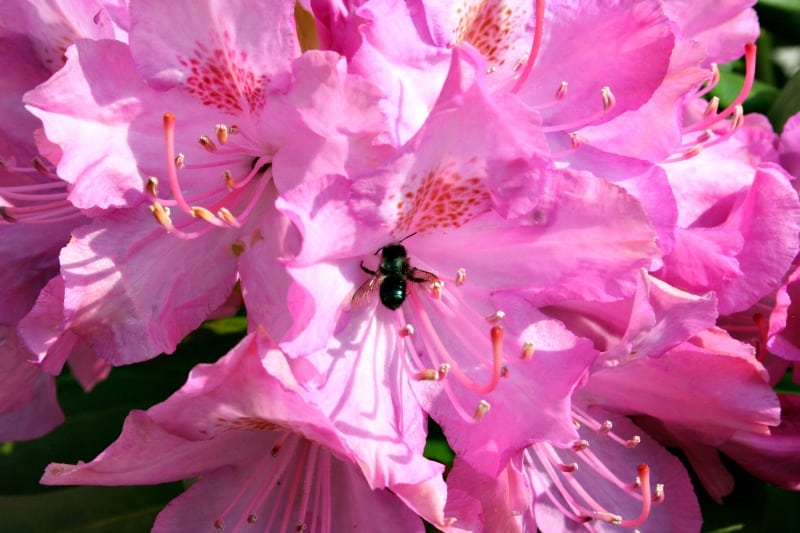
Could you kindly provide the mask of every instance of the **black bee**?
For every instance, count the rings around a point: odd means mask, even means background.
[[[376,253],[381,252],[381,261],[377,271],[367,268],[362,261],[360,265],[361,269],[372,276],[358,288],[352,298],[352,306],[358,306],[367,301],[374,293],[376,288],[379,288],[380,301],[386,307],[392,310],[398,309],[405,300],[408,294],[407,281],[419,283],[426,282],[439,282],[439,278],[434,274],[411,266],[406,249],[401,242],[415,234],[411,234],[400,241],[388,245],[379,249]]]

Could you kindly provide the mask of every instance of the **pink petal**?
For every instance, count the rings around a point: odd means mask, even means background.
[[[768,435],[770,426],[777,424],[779,412],[777,397],[769,385],[766,370],[753,359],[751,347],[733,340],[719,330],[712,330],[676,347],[659,358],[641,358],[593,373],[581,395],[591,403],[598,403],[617,411],[630,414],[648,414],[670,424],[677,424],[702,430],[711,439],[725,439],[738,429]]]
[[[472,411],[480,400],[487,401],[491,407],[488,413],[479,420],[464,420],[453,407],[452,397],[439,391],[441,383],[419,382],[415,389],[421,398],[432,397],[423,403],[432,416],[442,427],[450,445],[458,455],[476,470],[491,476],[502,470],[514,452],[535,441],[546,441],[567,445],[576,439],[574,428],[570,422],[570,396],[597,354],[586,340],[576,338],[557,321],[545,319],[527,308],[527,304],[515,297],[502,297],[498,308],[507,313],[503,320],[508,338],[504,349],[506,372],[494,390],[479,394],[460,384],[455,374],[447,377],[452,393],[459,403]],[[467,350],[451,339],[448,345],[462,369],[475,381],[483,385],[488,379],[486,370],[456,357]],[[467,324],[433,322],[442,336],[448,335],[448,328],[467,329]],[[519,360],[524,342],[533,342],[534,350],[531,360]],[[462,319],[466,322],[468,318],[464,309]],[[486,342],[486,352],[492,347]]]
[[[782,166],[796,179],[800,179],[800,113],[797,113],[788,119],[784,126],[780,139],[780,161]]]
[[[797,465],[797,458],[800,451],[800,399],[794,394],[779,394],[781,406],[781,424],[771,430],[770,435],[760,435],[742,432],[735,434],[731,440],[720,447],[723,452],[756,476],[786,489],[793,490],[800,490],[800,470]]]
[[[16,324],[33,306],[39,292],[51,277],[58,273],[58,252],[68,242],[70,232],[75,224],[55,223],[46,225],[4,224],[0,227],[0,284],[3,288],[3,298],[0,304],[0,324]]]
[[[663,483],[665,495],[663,502],[653,504],[647,518],[641,525],[642,530],[663,531],[698,531],[701,523],[700,510],[689,477],[680,461],[627,419],[592,407],[589,412],[597,421],[610,420],[613,424],[613,432],[622,439],[638,436],[641,440],[634,448],[628,448],[606,436],[585,433],[590,447],[584,452],[573,453],[568,450],[558,450],[562,462],[566,464],[577,462],[578,470],[570,474],[560,474],[578,484],[607,511],[620,516],[625,520],[635,519],[640,514],[642,502],[627,492],[612,484],[602,470],[593,467],[581,457],[582,453],[591,453],[599,464],[607,469],[623,483],[631,483],[636,477],[638,464],[649,465],[651,490],[655,488],[655,483]],[[529,467],[536,496],[533,506],[534,520],[542,532],[584,531],[585,526],[569,520],[546,493],[558,493],[557,488],[551,484],[548,473],[543,469],[542,455]],[[598,520],[589,522],[595,531],[611,532],[618,531],[620,527]]]
[[[84,208],[121,206],[138,201],[143,190],[143,179],[140,175],[129,135],[132,123],[144,113],[144,96],[148,91],[136,70],[126,45],[115,41],[87,41],[78,43],[67,51],[67,64],[46,82],[27,94],[25,100],[29,110],[43,121],[48,139],[60,146],[64,154],[58,164],[58,173],[61,178],[74,185],[69,198],[76,206]],[[153,151],[150,161],[163,161],[163,155]]]
[[[32,440],[45,435],[64,420],[64,416],[59,406],[56,394],[54,378],[45,372],[37,365],[30,361],[33,357],[21,342],[13,328],[0,325],[0,441]]]
[[[544,28],[546,38],[528,79],[519,94],[528,103],[534,106],[549,104],[562,81],[568,82],[569,88],[566,97],[550,110],[543,110],[544,122],[550,126],[588,118],[604,108],[599,91],[607,85],[616,97],[616,106],[600,120],[606,121],[629,109],[636,109],[647,101],[664,79],[674,44],[672,29],[660,3],[653,1],[621,1],[617,0],[600,6],[593,2],[567,3],[548,2]],[[649,59],[645,62],[641,61],[642,56]]]
[[[112,364],[116,365],[149,359],[163,352],[172,352],[183,337],[194,329],[228,298],[236,279],[236,257],[231,247],[234,237],[225,231],[213,232],[196,239],[184,240],[169,235],[153,219],[151,214],[142,209],[138,212],[119,212],[74,232],[75,240],[63,250],[61,258],[62,272],[66,285],[64,306],[65,320],[71,331],[87,340],[93,350]]]
[[[159,90],[181,85],[201,101],[232,113],[251,112],[261,108],[269,83],[278,82],[280,75],[289,71],[289,62],[299,51],[293,16],[294,2],[274,2],[269,5],[238,1],[171,2],[167,4],[150,0],[142,0],[131,5],[131,48],[138,64],[150,84]]]
[[[664,3],[667,14],[680,28],[680,37],[701,43],[706,49],[706,65],[712,61],[720,63],[732,60],[740,56],[745,44],[755,42],[759,35],[758,19],[755,12],[751,7],[753,2],[749,0],[699,1],[669,0]]]

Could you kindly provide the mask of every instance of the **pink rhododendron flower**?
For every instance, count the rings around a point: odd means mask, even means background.
[[[697,531],[701,522],[699,510],[689,478],[678,459],[670,454],[626,418],[604,411],[596,406],[576,410],[575,417],[581,438],[570,447],[560,448],[544,443],[535,444],[518,453],[499,476],[491,477],[476,473],[465,462],[457,460],[448,478],[448,516],[456,517],[455,527],[463,531],[477,530],[534,532],[589,531],[618,531],[619,527],[636,528],[640,527],[656,531]]]
[[[93,19],[101,8],[100,3],[82,2],[68,8],[57,3],[4,2],[0,9],[0,66],[5,74],[0,84],[0,106],[5,120],[0,130],[0,211],[4,220],[0,223],[0,243],[3,266],[0,270],[0,283],[4,288],[4,296],[0,311],[0,324],[15,324],[32,306],[38,292],[58,270],[57,261],[58,252],[67,242],[72,229],[88,221],[68,200],[68,187],[53,171],[52,166],[60,159],[60,152],[40,135],[41,123],[26,111],[22,102],[23,94],[43,82],[64,63],[64,48],[75,41],[87,38],[108,38],[114,34],[108,18],[101,15]]]
[[[749,116],[744,118],[744,125],[723,141],[707,147],[692,157],[664,165],[678,204],[679,212],[675,247],[664,259],[664,267],[659,273],[659,277],[682,289],[699,293],[714,290],[719,301],[719,313],[727,314],[749,308],[764,295],[777,288],[798,252],[798,234],[800,230],[800,203],[785,171],[776,164],[775,136],[763,117]]]
[[[482,58],[468,51],[457,53],[444,91],[428,122],[397,156],[372,174],[347,178],[333,176],[303,185],[281,196],[278,205],[302,231],[303,248],[288,268],[313,305],[293,311],[308,323],[281,346],[292,356],[304,355],[314,361],[325,380],[332,371],[340,380],[372,383],[359,393],[382,396],[387,386],[395,403],[411,385],[421,405],[443,426],[451,445],[477,468],[493,474],[502,469],[513,450],[539,439],[569,444],[577,437],[569,420],[569,394],[596,353],[554,321],[549,321],[529,303],[584,297],[602,301],[614,300],[634,291],[639,269],[657,255],[653,232],[637,202],[622,190],[587,173],[554,170],[545,160],[530,157],[544,146],[534,115],[512,99],[491,100],[482,81],[484,68]],[[380,282],[364,272],[380,270],[378,255],[390,244],[405,238],[402,245],[414,270],[408,276],[408,297],[394,311],[377,295]],[[389,378],[368,365],[402,367],[403,373]]]
[[[424,530],[421,517],[443,531],[696,531],[702,526],[699,506],[686,467],[666,449],[679,448],[707,492],[718,502],[734,488],[722,455],[781,488],[800,489],[797,400],[772,388],[799,356],[795,329],[800,221],[796,166],[799,122],[791,118],[779,139],[764,117],[742,112],[755,75],[757,23],[751,1],[629,0],[550,2],[247,1],[51,0],[0,4],[0,65],[13,74],[0,80],[0,105],[11,119],[0,130],[0,249],[8,297],[0,308],[0,439],[34,439],[61,421],[52,378],[67,365],[87,390],[115,365],[135,363],[172,350],[205,319],[246,307],[249,334],[218,362],[195,367],[184,386],[161,404],[129,413],[119,439],[89,463],[49,465],[42,483],[116,485],[193,480],[158,516],[154,530]],[[740,93],[726,109],[707,95],[720,78],[716,63],[735,58],[745,50],[745,80]],[[456,457],[450,471],[424,456],[429,419],[439,424]]]
[[[390,105],[384,105],[399,142],[405,142],[421,125],[434,103],[447,70],[448,59],[455,47],[468,47],[480,52],[487,64],[487,83],[493,91],[518,93],[521,98],[541,113],[547,131],[570,133],[581,126],[609,120],[615,115],[642,105],[663,80],[674,40],[670,23],[659,2],[610,2],[601,9],[594,3],[530,2],[469,2],[458,4],[429,2],[400,9],[394,2],[373,1],[346,5],[340,3],[312,2],[323,44],[345,54],[351,71],[370,75],[389,97]],[[647,62],[639,61],[643,55],[649,57]]]
[[[0,132],[0,234],[0,284],[3,288],[0,322],[3,326],[1,363],[8,366],[0,375],[0,387],[6,392],[0,404],[0,440],[23,440],[41,436],[63,420],[63,416],[56,401],[53,377],[44,373],[49,370],[33,365],[35,358],[13,329],[43,294],[47,283],[57,280],[59,251],[67,242],[73,229],[88,222],[91,213],[79,211],[69,200],[69,186],[54,173],[53,166],[61,157],[60,151],[42,136],[40,122],[24,109],[22,95],[44,81],[64,64],[64,49],[74,41],[114,37],[117,32],[99,2],[4,2],[0,7],[0,65],[4,73],[0,86],[0,105],[4,119]],[[89,351],[65,352],[60,366],[70,356],[74,374],[87,391],[108,374],[108,368]]]
[[[131,411],[118,440],[91,462],[74,465],[50,464],[41,482],[56,485],[79,484],[117,485],[154,483],[200,477],[183,495],[171,502],[157,518],[153,531],[198,530],[237,530],[245,526],[284,531],[288,529],[327,531],[374,528],[386,523],[405,531],[424,531],[419,514],[434,524],[443,524],[444,485],[440,476],[441,466],[407,472],[406,478],[418,478],[414,482],[372,489],[357,466],[362,456],[327,417],[330,404],[320,405],[295,379],[286,360],[262,332],[255,332],[215,365],[200,365],[193,370],[186,384],[166,401],[145,411]]]
[[[683,447],[692,459],[700,448],[706,450],[767,435],[779,423],[777,395],[771,390],[765,369],[754,359],[752,349],[727,337],[720,329],[709,330],[717,314],[713,296],[697,297],[643,274],[636,294],[628,301],[599,305],[588,302],[566,302],[543,309],[548,315],[560,318],[573,330],[591,339],[602,352],[583,386],[574,394],[572,417],[585,432],[568,448],[540,442],[531,446],[495,480],[458,461],[448,482],[453,497],[448,500],[449,513],[471,525],[482,512],[490,516],[494,528],[524,531],[578,529],[604,530],[611,523],[668,530],[696,529],[700,518],[688,478],[679,462],[663,451],[647,432],[665,442]],[[706,487],[716,496],[729,493],[733,485],[718,482],[725,473],[693,460]],[[504,486],[513,482],[521,485],[515,493],[505,492]],[[636,423],[647,422],[638,428],[618,414],[633,416]],[[637,470],[641,480],[635,485],[629,483]],[[599,414],[598,406],[615,413]],[[673,520],[687,520],[680,527]],[[685,439],[677,442],[673,435],[680,435]],[[467,487],[484,487],[477,492]]]
[[[282,306],[288,281],[277,260],[287,245],[280,228],[286,226],[272,207],[276,186],[288,188],[309,176],[332,171],[346,172],[345,165],[373,157],[372,136],[384,127],[380,113],[370,104],[376,96],[368,84],[339,72],[339,59],[332,53],[310,52],[300,57],[291,14],[292,3],[284,3],[281,17],[268,5],[260,15],[246,5],[192,5],[195,26],[176,33],[171,26],[181,10],[153,16],[155,7],[144,1],[132,4],[131,47],[115,41],[77,43],[65,68],[26,97],[33,112],[43,119],[48,136],[65,151],[58,172],[75,176],[74,194],[88,205],[132,206],[130,210],[116,211],[75,233],[75,239],[62,253],[61,272],[66,284],[63,327],[88,340],[92,348],[113,364],[125,364],[173,351],[179,340],[224,303],[238,278],[240,266],[250,274],[242,279],[243,293],[255,320],[281,337],[280,311],[272,311],[269,302]],[[271,20],[273,30],[253,32],[240,21]],[[41,359],[47,357],[46,346],[40,342],[33,347]],[[164,176],[168,191],[159,191],[158,181],[147,176]],[[202,43],[190,35],[204,33],[206,27],[213,31]],[[271,283],[260,287],[259,278],[272,277]]]

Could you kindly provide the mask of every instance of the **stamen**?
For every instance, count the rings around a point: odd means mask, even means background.
[[[613,428],[613,423],[609,420],[605,420],[601,425],[596,431],[597,433],[601,435],[605,435],[609,433]]]
[[[607,112],[615,106],[616,100],[614,95],[609,87],[607,85],[601,89],[601,96],[603,101],[604,107],[604,112]]]
[[[231,172],[229,170],[225,170],[223,173],[223,180],[226,186],[229,190],[233,190],[234,189],[236,184],[233,177]]]
[[[444,363],[439,367],[439,377],[442,382],[442,388],[447,398],[451,403],[458,415],[467,423],[476,423],[471,414],[462,406],[460,401],[453,392],[449,382],[443,379],[449,372],[450,368],[450,364]],[[409,358],[402,357],[404,366],[411,375],[416,375],[416,371],[413,370],[408,359],[410,359],[417,368],[424,368],[413,342],[407,342],[406,345],[408,352]],[[411,291],[412,302],[418,303],[418,298],[415,292]],[[404,313],[402,308],[398,310],[400,314]]]
[[[626,446],[629,448],[634,448],[638,446],[641,442],[641,437],[635,434],[632,438],[627,441]]]
[[[245,518],[244,514],[232,527],[232,531],[237,531],[244,521],[250,521],[251,516],[255,516],[254,510],[259,508],[271,492],[280,483],[280,479],[289,466],[295,459],[295,449],[301,440],[288,431],[284,431],[275,445],[271,455],[265,455],[222,512],[214,522],[214,527],[218,530],[224,529],[225,523],[225,518],[248,491],[252,490],[258,497],[253,499],[248,506],[250,510]],[[277,462],[272,460],[279,456],[278,451],[287,440],[290,448]]]
[[[714,133],[711,129],[706,129],[697,137],[696,142],[697,144],[701,144],[706,142],[708,141],[713,137]]]
[[[217,151],[217,147],[209,137],[205,135],[201,135],[198,139],[199,144],[206,150],[212,153]]]
[[[743,126],[744,122],[744,113],[742,105],[737,105],[735,108],[731,126],[731,133],[739,129]]]
[[[559,468],[562,472],[567,473],[573,473],[579,470],[579,466],[577,463],[563,464],[563,463],[557,466],[559,467]]]
[[[444,282],[440,280],[435,281],[437,282],[432,283],[431,288],[431,293],[434,299],[438,300],[442,300]]]
[[[235,227],[241,227],[240,223],[234,215],[227,209],[227,208],[223,207],[218,210],[217,215],[219,218],[230,226]]]
[[[216,124],[215,129],[217,138],[221,145],[225,145],[227,143],[229,134],[229,130],[227,126],[223,124]]]
[[[172,232],[174,229],[170,216],[169,208],[166,208],[157,202],[155,202],[150,206],[150,210],[156,219],[158,223],[164,227],[168,233]]]
[[[714,115],[718,112],[719,104],[719,98],[714,95],[709,101],[702,115],[706,117]]]
[[[400,329],[398,333],[399,333],[400,337],[407,337],[413,335],[414,331],[413,325],[410,324],[406,324],[405,326]]]
[[[519,69],[523,67],[527,61],[529,57],[527,54],[519,58],[512,67],[512,71],[515,72],[519,71]]]
[[[466,269],[462,267],[457,270],[456,274],[455,283],[457,287],[461,286],[465,283],[466,279]]]
[[[568,89],[568,82],[566,81],[562,81],[559,86],[555,94],[555,99],[557,100],[561,100],[566,96]]]
[[[589,447],[589,443],[584,440],[573,443],[572,451],[581,453],[575,467],[587,467],[619,489],[626,495],[641,502],[641,511],[637,517],[626,520],[619,514],[602,506],[580,482],[577,478],[568,475],[573,468],[571,462],[562,460],[552,445],[544,443],[537,443],[525,450],[530,462],[523,462],[526,467],[526,475],[530,476],[537,468],[531,462],[536,457],[552,482],[551,489],[546,490],[544,494],[565,516],[580,523],[589,518],[624,526],[632,529],[641,525],[648,518],[652,503],[663,500],[663,486],[655,485],[655,497],[651,494],[649,467],[645,464],[638,465],[634,482],[620,480]],[[624,441],[613,435],[611,422],[607,420],[601,423],[595,420],[586,413],[573,407],[574,420],[582,419],[588,427],[600,435],[611,435],[614,441],[624,445]]]
[[[526,341],[523,345],[522,351],[520,357],[520,359],[525,361],[529,360],[533,357],[534,353],[534,343],[531,341]]]
[[[695,95],[698,97],[702,97],[713,89],[718,83],[720,79],[720,74],[718,66],[715,62],[710,65],[711,73],[711,77],[705,81],[705,84],[702,89]]]
[[[490,410],[491,406],[486,400],[480,400],[477,405],[474,413],[473,418],[477,421],[481,421]]]
[[[603,109],[587,117],[580,118],[568,123],[550,125],[541,128],[545,133],[569,131],[574,131],[586,126],[591,125],[612,109],[615,105],[616,99],[610,87],[606,86],[600,89],[600,94],[603,106]]]
[[[575,452],[580,452],[585,450],[589,448],[589,442],[586,440],[581,439],[572,444],[571,449]]]
[[[155,200],[158,196],[158,179],[152,176],[148,178],[147,183],[145,187],[146,192],[151,200]]]
[[[298,517],[298,522],[295,528],[296,531],[305,531],[307,527],[304,521],[308,510],[309,499],[311,494],[310,489],[314,478],[317,473],[315,472],[318,462],[317,458],[320,451],[319,446],[311,444],[310,447],[309,456],[306,462],[306,469],[301,492],[301,500],[297,515]]]
[[[422,305],[415,291],[411,291],[410,295],[412,303],[417,311],[424,333],[422,337],[425,342],[430,342],[434,351],[442,356],[447,364],[456,374],[460,381],[471,390],[478,394],[487,394],[495,389],[500,380],[502,364],[502,344],[504,333],[503,328],[499,326],[491,327],[490,334],[493,349],[492,368],[492,374],[488,383],[482,386],[476,383],[463,373],[457,365],[453,365],[448,349],[444,346]]]
[[[504,318],[505,314],[502,310],[499,310],[494,313],[493,314],[486,317],[485,318],[487,322],[492,323],[498,323]]]
[[[696,156],[702,152],[704,148],[703,145],[698,144],[683,152],[682,155],[682,159],[688,159]]]
[[[199,218],[216,226],[220,227],[223,225],[221,221],[214,216],[209,210],[203,207],[197,206],[193,206],[191,209],[191,215],[195,217]]]
[[[32,165],[36,170],[42,174],[49,176],[53,175],[51,171],[47,167],[47,166],[41,158],[37,156],[32,158]]]
[[[215,129],[217,136],[221,143],[228,143],[227,153],[234,153],[240,157],[223,161],[217,160],[213,163],[187,166],[183,154],[175,155],[174,135],[176,119],[172,113],[165,113],[164,118],[165,152],[170,191],[174,200],[158,199],[158,203],[162,206],[166,204],[177,206],[180,210],[194,218],[207,222],[210,226],[191,233],[178,230],[193,223],[185,221],[178,225],[170,224],[170,232],[176,236],[185,239],[195,238],[209,232],[214,228],[240,228],[253,210],[258,204],[270,180],[266,178],[261,180],[243,196],[246,186],[256,178],[264,175],[271,165],[266,156],[258,156],[230,143],[228,135],[239,130],[219,124]],[[207,169],[224,165],[243,163],[243,157],[253,163],[247,175],[237,183],[230,170],[223,171],[223,183],[192,198],[192,204],[222,195],[213,205],[205,206],[196,205],[190,206],[180,187],[177,170],[182,169]],[[218,152],[217,145],[207,136],[201,135],[198,142],[209,152]],[[241,198],[246,198],[247,202],[237,217],[228,207],[235,204]],[[148,185],[148,194],[154,197],[157,193],[156,182]]]
[[[623,521],[621,516],[609,512],[603,511],[596,511],[592,513],[595,518],[602,521],[615,525],[621,525]]]
[[[419,381],[438,381],[439,377],[438,371],[434,369],[425,369],[415,374],[414,378]]]
[[[665,496],[664,487],[663,483],[656,484],[655,493],[652,499],[652,503],[660,503],[664,501]]]

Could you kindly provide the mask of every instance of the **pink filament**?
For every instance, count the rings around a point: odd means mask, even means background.
[[[649,467],[645,464],[640,464],[637,468],[637,473],[641,483],[642,495],[642,510],[640,514],[637,518],[629,520],[623,520],[621,524],[624,527],[637,527],[646,521],[650,512],[652,503],[649,474]]]
[[[174,139],[175,125],[176,118],[172,113],[168,112],[163,116],[166,160],[167,173],[169,181],[170,189],[175,199],[177,205],[187,214],[191,213],[191,208],[186,201],[180,189],[177,175],[175,145]]]
[[[540,50],[544,25],[545,0],[534,0],[535,12],[535,23],[534,34],[530,53],[522,72],[511,90],[512,93],[518,93],[522,86],[528,78]]]

